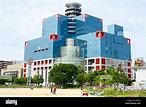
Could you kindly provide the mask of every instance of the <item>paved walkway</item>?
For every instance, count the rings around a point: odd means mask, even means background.
[[[0,97],[82,97],[80,90],[81,89],[58,89],[56,90],[56,94],[53,94],[49,92],[52,91],[48,88],[35,88],[32,90],[29,88],[0,88]],[[87,97],[98,97],[96,96],[90,96],[90,95]]]

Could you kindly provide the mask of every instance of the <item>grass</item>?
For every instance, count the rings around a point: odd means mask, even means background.
[[[92,92],[100,92],[104,91],[104,92],[103,96],[106,97],[146,97],[146,91],[138,90],[139,91],[133,90],[129,90],[122,92],[124,91],[117,91],[112,88],[106,88],[102,89],[92,89]],[[84,87],[84,89],[89,90],[90,87]]]

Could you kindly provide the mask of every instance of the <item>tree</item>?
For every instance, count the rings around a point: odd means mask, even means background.
[[[15,78],[14,81],[15,84],[20,84],[20,79],[19,78]]]
[[[76,66],[72,64],[65,64],[66,66],[66,72],[65,72],[67,76],[67,81],[68,83],[72,83],[74,79],[75,79],[78,73],[79,73],[78,70],[77,66]]]
[[[127,77],[127,76],[124,72],[121,76],[121,83],[125,84],[129,84],[131,81],[131,79]]]
[[[33,82],[39,85],[41,82],[42,84],[44,80],[42,76],[40,75],[34,75],[32,79],[33,79]]]
[[[83,73],[79,73],[75,79],[79,84],[80,86],[84,85],[82,84],[85,83],[85,77]]]
[[[6,79],[0,79],[0,84],[6,84],[4,83],[9,81],[10,80]]]
[[[53,82],[57,84],[60,84],[73,83],[73,81],[76,77],[79,72],[78,73],[78,69],[77,66],[76,66],[72,64],[64,64],[60,63],[59,65],[54,65],[54,67],[50,70],[49,79],[50,82]]]
[[[79,65],[77,66],[78,70],[78,73],[82,73],[85,74],[85,72],[83,68]]]
[[[67,74],[66,76],[65,72],[63,72],[65,68],[64,69],[62,65],[58,66],[60,65],[55,65],[53,68],[53,70],[52,68],[49,74],[49,81],[51,82],[55,82],[57,85],[57,83],[60,84],[65,83],[63,82],[67,81]]]
[[[26,77],[24,78],[15,78],[14,81],[15,84],[22,84],[20,85],[25,84],[25,86],[27,82],[27,78]]]
[[[100,69],[102,70],[94,71],[95,75],[104,75],[104,71],[106,70]]]
[[[112,85],[112,76],[114,76],[110,74],[109,70],[107,70],[104,72],[105,76],[105,81],[104,81],[107,87],[108,86]]]
[[[99,84],[100,84],[101,80],[100,79],[100,75],[97,75],[99,76],[95,76],[93,79],[93,82],[92,83],[96,85]]]
[[[94,84],[94,80],[96,79],[94,79],[96,75],[95,74],[94,72],[89,72],[89,73],[85,75],[85,78],[86,82],[89,82],[91,86],[92,85]]]
[[[25,84],[26,86],[27,80],[26,76],[25,78],[20,78],[21,84]]]
[[[106,71],[113,76],[112,77],[111,83],[115,85],[113,86],[117,86],[118,89],[119,85],[120,84],[126,84],[130,83],[131,80],[127,77],[122,68],[119,67],[116,69],[112,66]]]

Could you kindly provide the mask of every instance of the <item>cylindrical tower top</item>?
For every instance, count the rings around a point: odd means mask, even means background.
[[[69,17],[73,17],[81,15],[81,7],[80,9],[81,5],[82,4],[75,2],[70,2],[72,3],[67,3],[64,5],[68,8],[64,11],[66,12],[65,15]]]
[[[72,3],[67,3],[64,5],[68,8],[72,7],[76,8],[80,8],[81,6],[81,4],[76,2],[70,2]]]

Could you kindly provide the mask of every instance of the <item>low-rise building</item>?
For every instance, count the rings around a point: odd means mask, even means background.
[[[139,57],[140,58],[135,58],[134,62],[134,66],[132,68],[133,73],[135,81],[135,83],[134,83],[136,87],[139,86],[141,86],[145,84],[146,82],[146,67],[145,62],[143,58]]]
[[[12,75],[12,76],[20,78],[23,77],[23,64],[15,64],[11,65],[8,65],[6,70],[3,70],[2,75],[9,76],[7,75]]]

